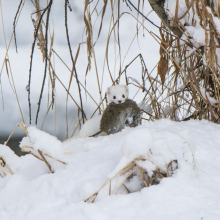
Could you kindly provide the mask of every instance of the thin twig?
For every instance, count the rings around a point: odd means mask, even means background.
[[[80,83],[79,85],[78,75],[76,69],[75,64],[72,53],[69,37],[68,31],[67,18],[67,12],[68,0],[65,0],[65,21],[66,33],[68,45],[70,54],[73,67],[74,71],[75,71],[76,81],[78,86],[79,94],[81,109],[82,116],[83,122],[84,125],[84,117],[86,117],[84,112],[83,107],[81,94]]]
[[[21,0],[19,5],[18,8],[18,9],[15,16],[13,24],[13,30],[15,43],[16,51],[17,53],[17,46],[16,37],[15,26],[17,17],[21,7],[23,0]]]
[[[29,109],[29,124],[31,124],[31,109],[30,94],[30,89],[31,77],[32,65],[34,50],[38,34],[38,31],[40,27],[42,19],[44,14],[50,7],[52,3],[52,0],[51,0],[47,7],[44,9],[42,14],[39,20],[39,22],[35,31],[34,37],[34,41],[32,45],[31,54],[31,58],[29,72],[29,77],[27,89],[28,93],[28,97]]]
[[[45,58],[46,56],[45,63],[45,67],[43,81],[42,85],[39,99],[38,103],[38,107],[37,111],[36,116],[35,124],[37,124],[37,121],[40,108],[41,101],[44,88],[46,76],[47,70],[48,52],[47,54],[48,50],[48,30],[49,20],[50,12],[53,1],[54,0],[50,0],[49,4],[47,5],[49,6],[47,10],[46,29],[45,27],[45,41],[46,39],[45,48],[46,46],[45,51]]]

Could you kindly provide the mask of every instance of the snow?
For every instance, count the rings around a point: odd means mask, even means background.
[[[16,155],[15,154],[11,149],[4,145],[1,145],[1,155],[0,155],[3,159],[4,160],[10,163],[11,165],[10,169],[11,168],[13,170],[18,170],[16,169],[20,166],[20,162],[21,162],[18,156]],[[0,162],[1,164],[1,160],[0,158]],[[9,172],[11,171],[9,170],[8,170]]]
[[[150,114],[152,113],[152,108],[150,104],[145,103],[145,101],[141,101],[143,102],[138,103],[138,107],[142,110]]]
[[[23,138],[20,144],[22,145],[20,146],[27,146],[35,149],[36,150],[40,150],[47,154],[48,154],[57,159],[64,160],[62,159],[66,160],[65,159],[63,155],[64,154],[61,141],[57,139],[57,137],[51,135],[45,132],[40,130],[33,126],[31,126],[27,129],[28,133],[28,136]]]
[[[164,112],[164,117],[167,117],[172,110],[173,110],[169,105],[165,105],[163,112]]]
[[[78,135],[75,136],[64,141],[69,141],[73,139],[78,138],[88,137],[93,135],[99,132],[100,130],[100,123],[102,115],[97,115],[99,116],[94,116],[94,117],[86,121],[84,125],[82,127]]]
[[[200,91],[204,99],[207,100],[208,99],[211,105],[212,104],[217,104],[218,102],[218,101],[210,96],[208,92],[205,92],[205,88],[200,88]]]
[[[185,0],[179,0],[178,3],[178,9],[177,18],[179,18],[188,10],[188,12],[186,16],[179,20],[186,30],[187,34],[187,36],[182,35],[182,39],[187,40],[188,36],[192,38],[191,40],[196,47],[203,46],[205,45],[205,31],[200,25],[200,20],[197,14],[194,10],[195,10],[195,6],[190,8],[189,11],[187,7]],[[175,3],[174,5],[172,0],[166,0],[164,4],[164,7],[170,19],[175,18],[176,5]],[[208,7],[205,8],[209,11],[210,15],[214,21],[215,25],[217,26],[217,30],[219,30],[220,24],[220,20],[211,15],[211,9]],[[203,3],[199,3],[201,8]],[[188,3],[191,4],[192,0]],[[192,48],[191,53],[193,50]]]
[[[220,166],[219,162],[220,152],[219,144],[220,140],[219,131],[220,125],[214,124],[205,120],[201,121],[192,120],[185,122],[176,122],[164,119],[153,122],[147,122],[135,128],[126,128],[117,134],[92,138],[88,137],[75,139],[62,143],[54,137],[33,127],[28,127],[29,137],[29,143],[26,136],[19,145],[29,144],[36,149],[40,149],[50,155],[58,156],[66,161],[68,165],[61,165],[52,175],[44,162],[29,154],[21,157],[14,155],[8,147],[1,145],[1,154],[5,159],[7,164],[12,170],[14,174],[7,173],[5,177],[0,178],[0,216],[1,220],[58,219],[121,219],[152,219],[156,220],[165,219],[196,219],[220,219],[220,192],[219,188],[220,180],[219,174]],[[136,162],[142,167],[151,173],[156,166],[164,167],[167,162],[174,159],[178,160],[178,169],[174,171],[172,176],[161,180],[160,184],[141,188],[141,178],[135,175],[124,183],[132,193],[128,194],[122,186],[117,190],[118,184],[123,179],[123,175],[118,180],[112,179],[112,194],[109,196],[109,182],[99,192],[94,203],[83,202],[98,191],[108,179],[112,177],[127,164],[140,155],[148,160]],[[50,164],[52,160],[45,156]],[[53,164],[60,162],[53,160]]]

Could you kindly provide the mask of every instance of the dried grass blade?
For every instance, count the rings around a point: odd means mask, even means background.
[[[161,56],[160,59],[159,63],[158,64],[158,73],[161,79],[162,85],[163,85],[165,81],[165,77],[168,72],[168,61],[165,57]]]
[[[51,172],[52,173],[54,173],[51,168],[50,164],[48,162],[45,158],[43,154],[39,149],[38,151],[39,153],[45,163]]]
[[[148,187],[148,185],[145,180],[143,172],[143,169],[142,168],[138,166],[138,168],[140,172],[142,179],[144,183],[145,187]]]
[[[125,184],[122,184],[122,187],[123,185],[129,195],[131,192],[126,186]]]
[[[102,14],[100,26],[98,34],[98,37],[96,38],[99,38],[101,32],[103,19],[105,14],[106,8],[108,1],[107,0],[103,0],[104,4],[103,8],[102,9]]]

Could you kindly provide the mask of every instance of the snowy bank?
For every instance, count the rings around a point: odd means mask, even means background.
[[[30,137],[35,136],[35,141],[31,143],[33,147],[49,153],[53,152],[54,159],[64,159],[67,164],[51,167],[56,171],[52,174],[44,162],[31,155],[26,155],[19,158],[15,155],[5,146],[0,146],[0,153],[11,169],[13,174],[8,173],[5,177],[0,178],[0,219],[5,220],[64,219],[135,219],[191,219],[220,219],[220,178],[219,174],[220,140],[219,132],[220,126],[206,121],[175,122],[165,119],[152,122],[148,122],[135,128],[127,128],[114,135],[102,136],[95,138],[79,138],[63,143],[46,133],[41,133],[33,128],[27,130],[33,132]],[[141,155],[147,157],[157,165],[163,167],[169,160],[178,159],[178,168],[172,176],[161,180],[160,184],[142,188],[140,178],[132,177],[125,184],[132,193],[128,194],[125,188],[121,187],[109,196],[109,184],[102,188],[94,203],[83,202],[100,189],[107,179],[113,176],[124,166],[132,160]],[[50,159],[52,166],[60,162]],[[150,172],[153,167],[146,163],[141,166],[148,166]],[[150,159],[149,148],[155,156]],[[23,139],[22,143],[30,144],[27,140]],[[112,190],[116,181],[111,184]]]

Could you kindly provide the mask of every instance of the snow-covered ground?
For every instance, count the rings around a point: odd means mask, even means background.
[[[1,146],[1,153],[15,175],[7,174],[6,178],[0,178],[0,220],[33,220],[88,219],[120,219],[187,220],[220,220],[220,214],[220,178],[219,174],[220,166],[219,162],[220,152],[219,144],[220,140],[219,132],[220,126],[204,120],[202,121],[175,122],[165,119],[152,122],[147,122],[135,128],[127,128],[116,134],[94,138],[80,138],[62,143],[54,137],[33,127],[28,128],[30,138],[26,137],[21,143],[21,147],[26,145],[31,146],[68,164],[64,165],[47,157],[55,173],[51,173],[44,162],[37,159],[31,155],[18,157],[7,147]],[[112,179],[111,186],[112,195],[109,195],[109,184],[101,189],[94,203],[86,203],[85,200],[99,190],[103,184],[123,167],[138,156],[148,157],[150,148],[152,157],[147,159],[162,167],[163,162],[173,159],[178,159],[178,168],[171,177],[163,178],[159,184],[141,189],[141,179],[134,176],[124,183],[132,193],[128,194],[122,185],[118,190],[116,195],[115,190],[116,179]],[[150,168],[149,163],[145,166]]]

